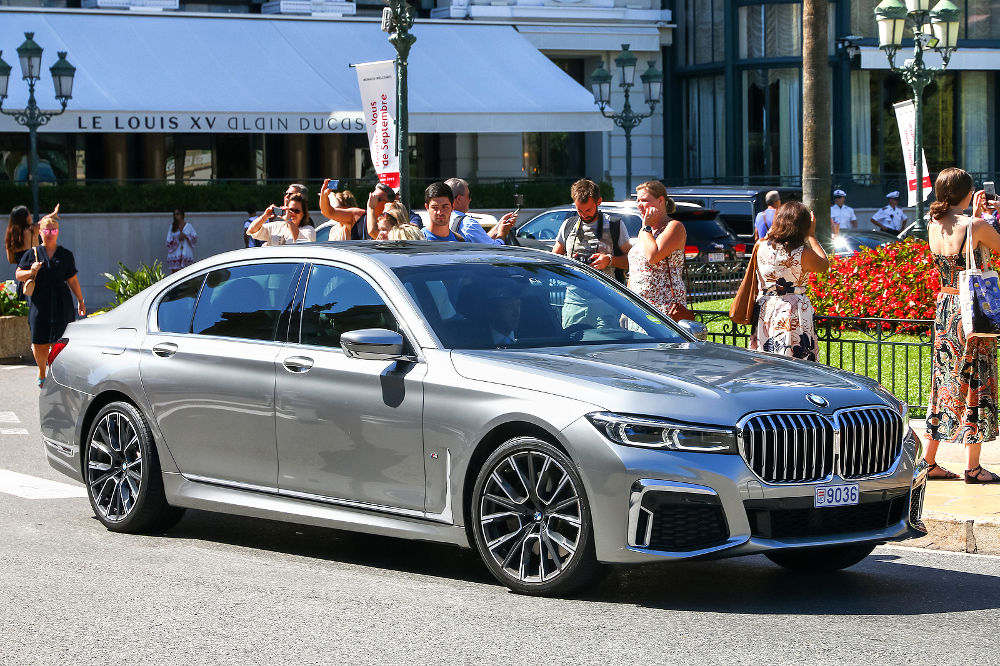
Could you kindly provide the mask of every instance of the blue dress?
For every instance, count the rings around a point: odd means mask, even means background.
[[[34,292],[29,298],[29,324],[32,344],[50,344],[58,340],[63,334],[67,325],[77,317],[73,299],[67,280],[76,275],[77,271],[73,254],[64,247],[57,246],[53,256],[49,257],[43,246],[24,252],[18,267],[23,270],[30,270],[35,258],[35,249],[39,260],[43,264],[37,273]]]

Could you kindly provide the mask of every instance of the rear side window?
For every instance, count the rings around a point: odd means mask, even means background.
[[[369,283],[355,273],[334,266],[317,265],[312,268],[303,303],[300,344],[339,348],[341,334],[360,329],[377,328],[399,331],[397,321],[381,297]]]
[[[157,311],[157,325],[160,332],[171,333],[190,333],[192,317],[200,288],[205,276],[201,275],[174,286],[166,293],[160,301]]]
[[[531,239],[546,240],[554,240],[557,236],[559,230],[563,222],[572,215],[576,215],[574,210],[565,210],[563,211],[553,211],[542,214],[527,223],[518,230],[517,236]]]
[[[282,313],[289,306],[296,285],[293,279],[298,271],[299,264],[286,264],[270,263],[228,267],[212,271],[208,275],[194,314],[192,332],[197,334],[257,340],[274,340],[277,323]]]

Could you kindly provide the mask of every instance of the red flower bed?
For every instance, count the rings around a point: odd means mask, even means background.
[[[935,298],[939,283],[939,272],[935,266],[927,242],[911,238],[903,242],[886,245],[874,250],[865,249],[851,256],[832,259],[830,271],[825,274],[811,274],[809,278],[809,296],[817,314],[850,317],[901,319],[933,319]]]

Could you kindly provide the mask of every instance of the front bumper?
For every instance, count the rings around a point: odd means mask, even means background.
[[[916,444],[906,440],[901,453],[889,470],[875,477],[845,480],[835,475],[816,483],[765,483],[752,473],[741,456],[651,450],[620,446],[604,439],[587,421],[573,423],[563,434],[576,445],[587,439],[583,447],[573,446],[591,505],[597,558],[607,563],[636,563],[697,558],[721,558],[779,550],[855,543],[898,541],[927,534],[921,519],[927,466],[914,464]],[[856,506],[812,508],[816,486],[842,483],[858,483],[859,502]]]

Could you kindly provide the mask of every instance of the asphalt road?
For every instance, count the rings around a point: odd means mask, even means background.
[[[470,550],[192,511],[164,537],[110,534],[95,520],[85,496],[31,500],[11,494],[0,475],[0,664],[356,664],[465,663],[488,664],[631,664],[948,663],[956,660],[1000,664],[1000,558],[883,546],[854,569],[827,576],[793,576],[761,557],[614,570],[588,594],[570,599],[541,599],[516,596],[494,582]],[[0,469],[76,485],[45,464],[39,437],[34,369],[0,366]]]

